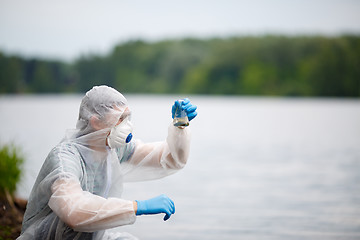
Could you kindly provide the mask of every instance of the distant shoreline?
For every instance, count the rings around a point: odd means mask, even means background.
[[[223,38],[210,38],[206,39],[192,38],[179,39],[150,42],[139,40],[127,42],[114,46],[113,50],[105,55],[88,54],[82,56],[70,63],[56,59],[30,58],[19,55],[6,54],[0,48],[0,68],[3,72],[0,76],[0,93],[84,93],[95,85],[105,84],[127,93],[178,94],[204,94],[250,96],[335,97],[360,97],[358,63],[360,59],[360,52],[356,50],[360,43],[360,35],[351,34],[331,37],[318,35],[302,36],[271,35],[257,36],[238,36]]]

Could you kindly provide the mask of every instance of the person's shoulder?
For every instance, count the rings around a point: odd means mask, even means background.
[[[43,166],[44,169],[47,169],[46,172],[51,172],[56,175],[62,173],[69,173],[80,178],[83,166],[82,167],[80,153],[74,144],[67,142],[61,142],[52,149],[46,159]]]
[[[52,160],[56,160],[56,161],[60,158],[70,159],[79,157],[79,151],[73,143],[69,142],[61,142],[55,146],[50,152],[48,156],[48,159]]]

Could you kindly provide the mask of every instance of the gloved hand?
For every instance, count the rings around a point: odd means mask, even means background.
[[[177,99],[175,102],[173,106],[172,107],[172,118],[174,118],[176,109],[181,106],[182,109],[186,111],[188,118],[189,122],[197,116],[197,111],[196,113],[197,106],[193,105],[188,98],[186,98],[180,103]]]
[[[173,202],[170,198],[163,194],[159,196],[151,199],[141,201],[137,200],[136,199],[137,204],[137,208],[136,215],[141,215],[165,213],[164,221],[168,220],[172,214],[176,213],[175,212],[175,206]]]

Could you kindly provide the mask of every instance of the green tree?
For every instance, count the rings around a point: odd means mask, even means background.
[[[259,37],[237,37],[227,38],[168,40],[151,43],[139,40],[126,42],[118,45],[106,56],[88,55],[80,57],[72,64],[66,64],[58,61],[38,59],[27,60],[20,57],[0,55],[0,92],[41,92],[86,91],[95,85],[105,84],[116,88],[123,92],[144,93],[183,93],[206,94],[232,94],[298,96],[321,96],[360,97],[360,36],[351,36],[327,37],[321,36],[293,37],[268,35]]]
[[[3,55],[0,52],[0,93],[16,93],[21,91],[24,87],[22,70],[23,68],[21,59],[17,57],[7,57]]]

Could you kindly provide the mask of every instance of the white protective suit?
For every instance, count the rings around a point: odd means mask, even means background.
[[[148,180],[161,178],[171,174],[184,167],[188,158],[190,141],[190,133],[188,128],[180,129],[171,124],[168,129],[168,136],[165,142],[145,143],[133,139],[130,143],[120,148],[110,149],[106,144],[106,139],[111,129],[118,121],[128,106],[125,97],[114,89],[106,86],[99,86],[88,91],[82,100],[76,129],[68,131],[65,137],[56,147],[51,150],[40,171],[30,195],[22,226],[22,233],[19,239],[131,239],[130,235],[121,233],[109,235],[106,229],[128,224],[133,224],[136,219],[132,200],[121,199],[124,182]],[[96,130],[95,125],[99,128],[99,122],[102,129]],[[98,124],[93,124],[96,119]]]

